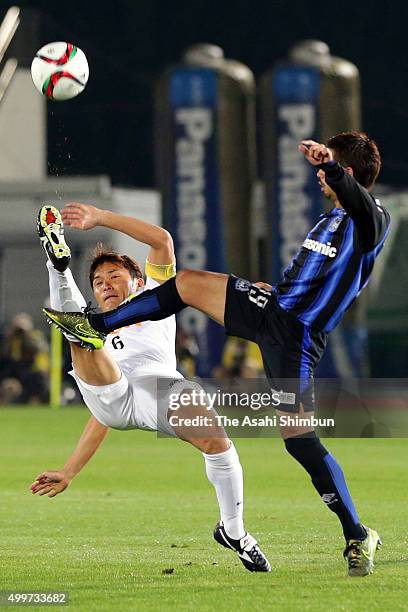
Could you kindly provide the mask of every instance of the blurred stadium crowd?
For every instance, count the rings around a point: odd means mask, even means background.
[[[14,317],[9,325],[4,326],[1,334],[2,338],[0,360],[0,405],[6,405],[24,403],[36,404],[48,402],[49,370],[50,365],[49,354],[49,341],[41,330],[35,328],[32,318],[29,314],[21,312]]]

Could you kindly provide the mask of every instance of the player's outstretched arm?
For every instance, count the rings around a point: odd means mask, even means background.
[[[88,230],[98,226],[106,227],[123,233],[138,241],[150,246],[150,250],[148,256],[148,260],[154,264],[163,265],[172,264],[175,260],[173,242],[170,234],[164,229],[153,224],[147,223],[137,218],[120,215],[110,211],[101,209],[91,205],[73,202],[66,205],[61,212],[62,218],[65,225],[84,230]]]
[[[73,479],[92,457],[107,435],[109,428],[101,424],[92,416],[85,427],[80,439],[75,450],[64,466],[61,470],[47,470],[38,475],[31,486],[32,494],[45,495],[49,497],[54,497],[65,490]]]

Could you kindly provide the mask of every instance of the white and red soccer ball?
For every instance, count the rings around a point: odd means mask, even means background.
[[[76,96],[83,91],[87,83],[89,75],[89,69],[86,57],[82,50],[73,44],[64,42],[53,42],[42,47],[37,53],[31,65],[31,74],[35,86],[40,93],[51,100],[61,101],[70,99]]]

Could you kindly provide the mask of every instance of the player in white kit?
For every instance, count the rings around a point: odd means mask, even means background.
[[[169,425],[169,403],[157,400],[167,391],[158,391],[158,379],[168,379],[167,387],[174,393],[188,393],[197,386],[183,378],[176,368],[175,346],[176,318],[172,316],[163,320],[132,325],[110,333],[104,347],[95,351],[88,349],[101,347],[87,345],[62,331],[70,343],[73,368],[72,374],[92,415],[85,428],[75,450],[62,469],[39,473],[31,488],[33,493],[53,497],[65,490],[76,475],[94,454],[106,436],[109,428],[122,430],[139,428],[158,431],[187,441],[203,453],[208,478],[215,488],[220,510],[221,519],[214,530],[214,537],[218,543],[235,551],[246,568],[251,571],[270,572],[270,564],[252,536],[245,531],[243,520],[243,476],[238,454],[223,428],[213,418],[211,424],[193,429]],[[49,277],[51,307],[65,312],[73,312],[86,308],[86,303],[69,270],[70,252],[64,238],[63,224],[82,230],[89,230],[97,226],[103,226],[126,234],[150,247],[145,269],[146,284],[138,264],[132,257],[105,250],[101,245],[95,253],[90,270],[90,281],[97,304],[102,311],[112,310],[133,295],[156,286],[175,275],[175,258],[172,239],[166,230],[135,218],[123,216],[85,204],[70,203],[60,212],[52,206],[43,206],[39,213],[38,228],[40,239],[48,257],[47,266]],[[212,414],[204,403],[191,403],[180,410],[177,422],[182,423],[183,417],[206,416]]]

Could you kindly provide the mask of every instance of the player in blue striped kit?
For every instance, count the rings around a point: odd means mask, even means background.
[[[145,320],[158,320],[175,313],[189,305],[202,311],[225,327],[227,333],[257,342],[263,355],[265,371],[273,387],[285,391],[285,402],[280,405],[279,416],[299,415],[303,417],[313,415],[314,405],[313,371],[319,362],[326,345],[328,333],[334,328],[368,282],[375,260],[383,245],[389,229],[390,215],[370,193],[380,170],[381,161],[377,146],[366,134],[359,132],[345,132],[331,138],[327,145],[305,140],[298,147],[308,161],[318,169],[317,174],[323,193],[334,204],[330,212],[321,215],[316,225],[311,229],[292,262],[284,272],[282,280],[272,287],[266,283],[253,283],[230,275],[188,270],[179,272],[176,277],[159,287],[127,302],[112,312],[87,315],[90,323],[87,341],[118,327]],[[314,486],[325,503],[339,517],[346,541],[344,555],[348,559],[349,576],[364,576],[372,572],[375,552],[381,542],[376,531],[361,524],[342,471],[336,460],[321,443],[311,426],[282,426],[281,431],[287,450],[309,473]],[[48,317],[60,327],[73,334],[83,335],[87,316],[79,312],[75,320],[66,318],[63,313],[47,310]]]

